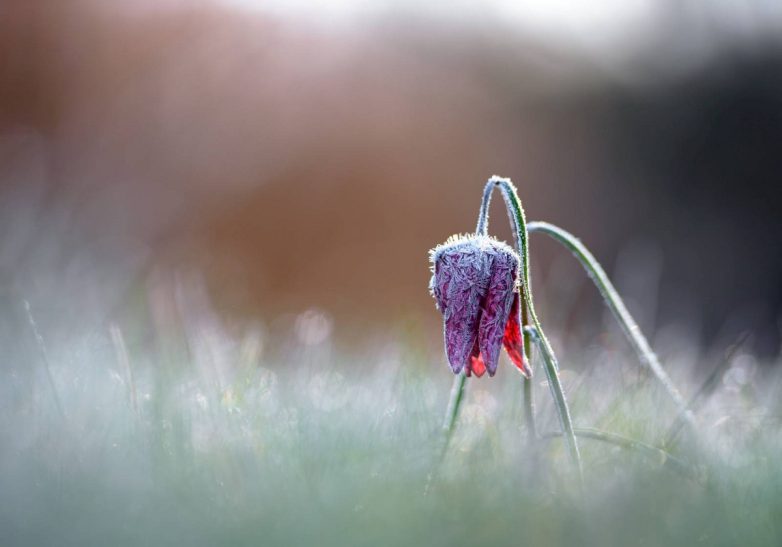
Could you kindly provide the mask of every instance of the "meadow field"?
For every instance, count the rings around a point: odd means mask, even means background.
[[[330,336],[330,318],[314,309],[290,320],[289,334],[272,337],[262,328],[229,329],[205,308],[182,317],[163,337],[141,319],[125,329],[116,324],[93,324],[79,337],[56,337],[58,326],[26,303],[18,304],[19,351],[4,364],[0,392],[0,545],[778,545],[782,539],[782,447],[779,367],[762,366],[742,345],[710,354],[671,338],[661,352],[684,396],[694,401],[697,432],[684,426],[672,435],[677,410],[626,348],[594,344],[584,348],[564,347],[555,332],[551,343],[560,348],[561,374],[580,439],[584,468],[584,488],[579,488],[557,430],[559,426],[539,364],[533,380],[540,439],[531,439],[524,428],[521,377],[504,355],[495,378],[468,379],[464,405],[450,446],[444,456],[442,424],[452,377],[438,344],[430,345],[414,322],[360,343],[344,344]],[[587,437],[593,428],[620,436],[619,445]]]

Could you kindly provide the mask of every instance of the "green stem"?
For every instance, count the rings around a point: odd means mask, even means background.
[[[445,419],[443,426],[445,434],[445,438],[441,454],[441,460],[447,452],[463,398],[466,381],[466,375],[463,371],[455,376],[451,391]]]
[[[525,376],[523,380],[524,406],[525,412],[524,412],[528,435],[530,442],[537,441],[537,430],[535,418],[535,410],[532,379]],[[524,358],[530,371],[530,375],[532,375],[531,346],[530,336],[523,336]],[[527,325],[529,320],[526,301],[522,307],[521,316],[521,326]]]
[[[557,361],[553,350],[545,335],[534,308],[530,282],[528,236],[525,214],[515,187],[509,179],[493,176],[489,180],[485,188],[477,232],[486,234],[488,221],[488,211],[492,190],[496,187],[501,190],[512,226],[518,250],[521,257],[521,271],[520,280],[524,306],[531,322],[538,334],[541,351],[550,389],[557,409],[563,433],[571,458],[581,479],[583,475],[580,455],[567,402],[559,378]],[[525,342],[525,348],[529,346]]]
[[[523,386],[525,423],[526,423],[528,434],[530,441],[534,441],[537,437],[537,431],[535,419],[535,407],[534,403],[531,378],[523,377]]]
[[[696,427],[693,415],[682,396],[669,377],[635,321],[632,317],[603,269],[594,257],[582,243],[574,236],[561,228],[545,222],[530,222],[526,229],[531,233],[541,232],[548,235],[568,249],[582,265],[597,287],[607,305],[619,323],[626,337],[642,363],[649,368],[665,389],[670,398],[674,401],[682,419],[696,431]]]

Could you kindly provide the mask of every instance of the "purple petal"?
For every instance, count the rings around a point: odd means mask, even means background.
[[[515,278],[519,260],[513,250],[505,244],[485,236],[455,236],[431,251],[430,259],[433,264],[433,274],[430,284],[430,290],[444,318],[444,337],[448,361],[454,373],[458,373],[465,369],[479,376],[487,369],[491,376],[495,373],[503,335],[512,303]]]
[[[503,253],[497,253],[494,258],[491,276],[488,290],[484,305],[479,328],[479,339],[480,351],[490,376],[494,375],[496,371],[505,331],[513,303],[515,279],[518,264],[515,256]]]
[[[460,244],[440,251],[436,258],[434,275],[431,285],[438,307],[445,317],[444,335],[447,357],[453,371],[458,374],[468,363],[477,338],[482,304],[485,298],[490,280],[492,256],[473,245]]]

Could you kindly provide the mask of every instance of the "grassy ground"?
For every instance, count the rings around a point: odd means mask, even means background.
[[[450,450],[440,464],[441,424],[452,377],[440,355],[417,350],[414,342],[396,341],[350,354],[315,336],[293,337],[271,352],[255,334],[237,337],[203,326],[185,329],[182,344],[144,344],[116,327],[48,343],[43,331],[2,369],[0,383],[0,545],[722,545],[778,545],[782,543],[782,481],[779,376],[772,368],[755,368],[748,356],[737,356],[697,413],[699,436],[686,431],[667,450],[686,465],[657,453],[627,449],[589,439],[581,439],[585,476],[583,493],[575,485],[561,439],[530,442],[522,425],[521,379],[504,360],[496,378],[469,381],[465,405]],[[596,427],[660,446],[675,415],[664,393],[628,357],[595,350],[582,354],[576,367],[564,364],[563,377],[577,427]],[[542,373],[534,379],[540,430],[556,432],[556,420]],[[701,380],[684,383],[681,390],[691,395]]]

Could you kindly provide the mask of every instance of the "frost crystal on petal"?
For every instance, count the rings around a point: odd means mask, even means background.
[[[496,371],[504,334],[512,306],[516,274],[518,263],[514,255],[508,254],[497,254],[494,260],[489,288],[483,309],[479,330],[479,340],[480,350],[490,376],[494,375]]]

